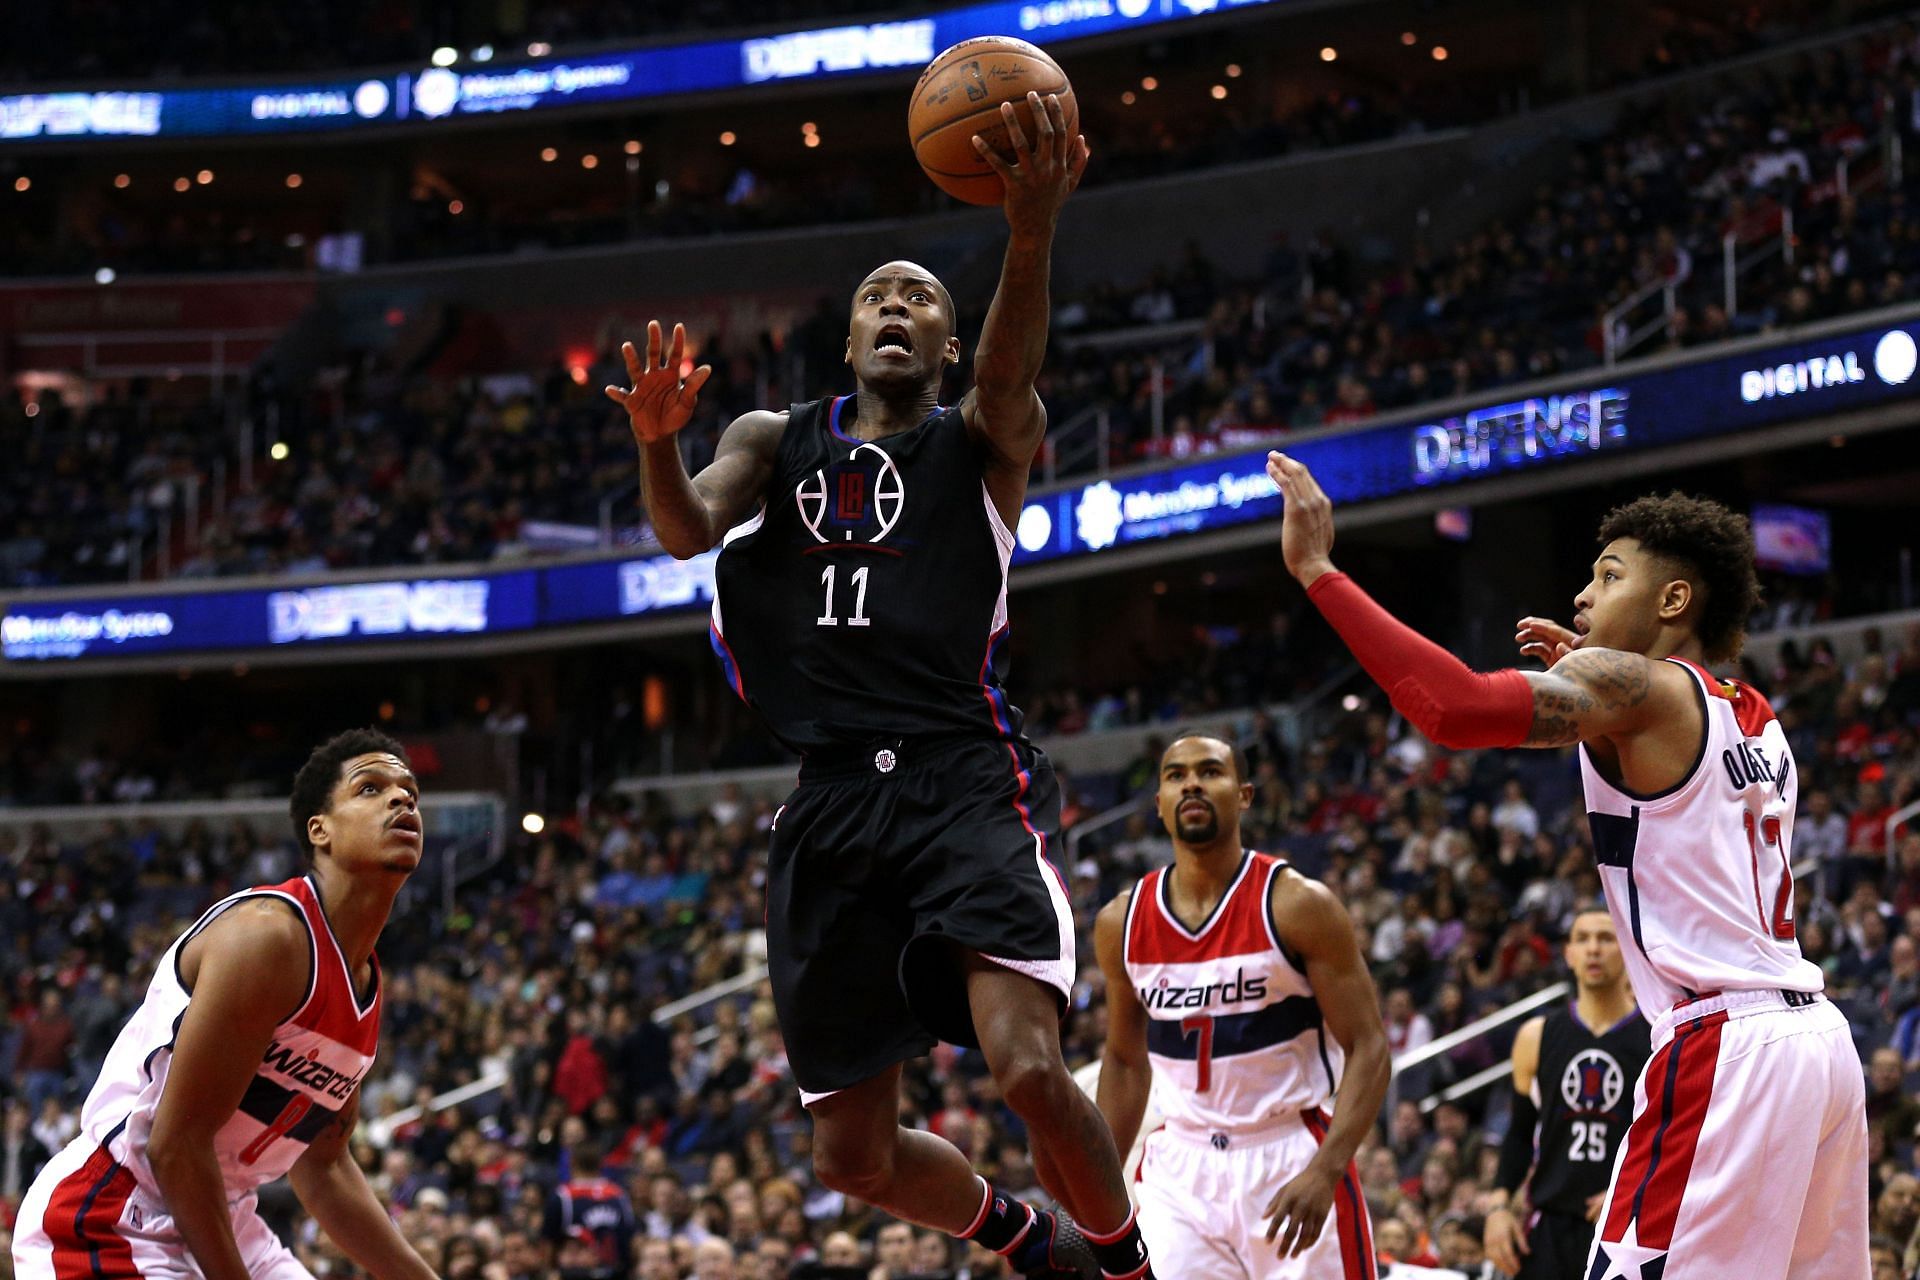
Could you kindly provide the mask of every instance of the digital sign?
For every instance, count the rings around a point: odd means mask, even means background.
[[[1582,458],[1672,444],[1915,396],[1920,350],[1913,336],[1920,323],[1909,322],[1648,371],[1542,395],[1489,403],[1436,419],[1432,415],[1285,441],[1286,451],[1310,467],[1334,503],[1357,503],[1499,475],[1576,462]],[[1265,450],[1218,456],[1181,467],[1082,485],[1029,499],[1016,528],[1015,566],[1103,552],[1115,547],[1279,516],[1280,496],[1265,475]]]
[[[312,585],[275,590],[197,590],[142,594],[119,600],[12,600],[0,607],[0,659],[10,663],[254,649],[277,650],[375,642],[405,642],[506,633],[539,627],[613,621],[709,605],[713,599],[716,550],[682,562],[666,554],[454,577]]]
[[[145,594],[120,599],[8,601],[0,612],[0,658],[9,663],[258,649],[274,649],[516,631],[538,626],[536,571],[518,570],[466,578],[368,582],[272,590],[186,591]]]
[[[1288,451],[1310,466],[1333,500],[1341,505],[1448,488],[1475,479],[1580,465],[1581,460],[1665,446],[1920,396],[1918,319],[1634,373],[1622,372],[1548,393],[1490,401],[1441,416],[1427,414],[1286,441]],[[703,610],[712,604],[717,550],[683,561],[659,553],[497,572],[221,591],[202,588],[82,599],[31,598],[0,601],[0,658],[8,664],[118,657],[403,643],[610,622]],[[1066,486],[1030,497],[1015,528],[1015,566],[1104,554],[1118,548],[1280,516],[1281,499],[1265,473],[1265,449],[1216,456],[1166,469]],[[1802,525],[1782,534],[1756,512],[1766,546],[1817,542]]]
[[[349,73],[321,82],[129,91],[0,94],[0,141],[56,141],[90,137],[212,137],[343,130],[604,103],[623,103],[681,94],[745,88],[765,83],[846,76],[925,66],[940,50],[968,38],[1017,33],[1047,44],[1131,28],[1148,28],[1227,10],[1284,4],[1287,0],[1048,0],[1044,3],[991,0],[912,20],[816,29],[745,39],[695,41],[567,58],[511,60],[390,72]]]

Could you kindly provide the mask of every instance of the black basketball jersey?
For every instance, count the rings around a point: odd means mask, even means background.
[[[727,533],[717,562],[711,640],[730,684],[787,747],[801,753],[941,734],[1021,740],[1021,716],[1002,692],[1007,629],[1007,569],[1014,541],[985,489],[985,448],[970,436],[958,407],[939,409],[916,427],[875,441],[853,439],[840,425],[854,417],[852,396],[793,406],[761,512]]]
[[[1600,1035],[1595,1035],[1568,1005],[1545,1018],[1535,1085],[1539,1110],[1536,1162],[1530,1189],[1533,1207],[1585,1218],[1587,1199],[1607,1189],[1616,1153],[1631,1119],[1635,1085],[1650,1054],[1650,1026],[1638,1009]]]

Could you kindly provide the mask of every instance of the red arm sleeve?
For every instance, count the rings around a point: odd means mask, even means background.
[[[1533,724],[1532,692],[1523,673],[1510,669],[1482,675],[1473,671],[1453,655],[1397,620],[1343,573],[1334,570],[1315,579],[1307,595],[1396,707],[1414,726],[1439,745],[1455,749],[1522,746]]]

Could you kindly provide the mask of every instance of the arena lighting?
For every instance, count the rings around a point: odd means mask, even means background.
[[[558,152],[556,148],[550,147],[546,147],[541,150],[540,155],[540,159],[544,162],[550,163],[557,160]]]
[[[111,267],[101,266],[94,274],[95,283],[106,285],[113,283],[116,278],[116,273]]]
[[[1210,90],[1210,96],[1216,100],[1224,100],[1228,95],[1228,91],[1225,85],[1221,84],[1214,84]]]
[[[532,42],[527,47],[527,54],[531,57],[543,57],[549,55],[552,50],[551,45],[545,42]]]
[[[443,68],[452,66],[458,59],[457,51],[450,47],[442,46],[435,49],[431,56],[431,61],[434,66]]]
[[[17,178],[14,183],[14,189],[18,192],[24,192],[30,189],[31,185],[31,180],[24,175]]]
[[[536,813],[529,812],[523,816],[521,825],[526,834],[535,835],[542,833],[546,825],[542,816]]]
[[[1327,46],[1320,49],[1320,60],[1330,63],[1336,61],[1338,56],[1337,51],[1333,46]]]
[[[1444,46],[1436,45],[1431,52],[1432,58],[1436,61],[1446,61],[1449,55],[1447,48]]]
[[[1156,90],[1159,86],[1158,79],[1152,76],[1147,76],[1142,79],[1141,84],[1142,89],[1150,92]]]
[[[627,155],[632,156],[639,155],[643,149],[641,141],[629,139],[624,145],[624,150]]]
[[[125,189],[130,186],[131,180],[130,175],[124,173],[116,175],[113,184],[117,189]]]
[[[283,461],[287,459],[290,453],[289,446],[283,441],[275,441],[269,449],[269,457],[275,461]]]
[[[183,193],[189,190],[191,185],[189,179],[183,176],[175,180],[173,184],[173,189],[179,193]]]
[[[803,139],[803,145],[808,148],[817,148],[821,143],[820,135],[818,133],[805,135]]]
[[[464,203],[460,200],[456,199],[449,202],[448,207],[449,214],[457,216],[464,212]]]
[[[1414,32],[1410,31],[1404,31],[1400,37],[1400,43],[1404,46],[1413,46],[1416,42],[1417,38]]]
[[[1137,96],[1133,91],[1129,90],[1122,93],[1121,98],[1124,105],[1134,105],[1137,101]]]
[[[201,185],[208,185],[213,182],[215,176],[213,171],[209,169],[201,169],[196,175],[196,181]]]
[[[286,176],[285,183],[286,187],[290,189],[297,189],[302,185],[303,181],[302,175],[298,173],[291,173]]]
[[[473,61],[483,63],[492,61],[494,54],[494,48],[489,44],[484,44],[471,51],[470,56]]]
[[[1239,64],[1235,63],[1226,65],[1224,72],[1227,78],[1239,78],[1242,74],[1242,69]]]
[[[722,132],[718,138],[719,144],[723,146],[733,146],[737,140],[737,136],[734,131],[728,130]]]
[[[1362,698],[1356,694],[1348,694],[1342,700],[1342,708],[1349,713],[1359,710],[1363,703]]]

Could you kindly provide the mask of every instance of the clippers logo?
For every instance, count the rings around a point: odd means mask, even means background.
[[[811,534],[822,544],[860,543],[877,545],[896,527],[904,507],[905,486],[898,468],[886,451],[870,441],[860,444],[845,461],[820,470],[796,487],[795,498],[800,517]]]
[[[1587,1115],[1609,1113],[1619,1102],[1624,1091],[1624,1073],[1617,1061],[1609,1054],[1597,1048],[1589,1048],[1578,1055],[1569,1063],[1562,1076],[1560,1085],[1564,1102],[1575,1114]]]

